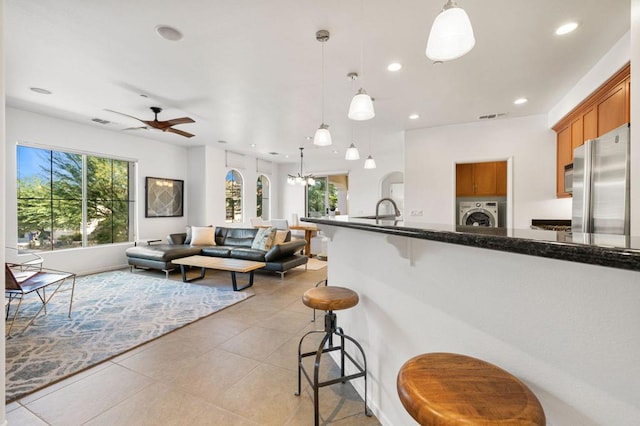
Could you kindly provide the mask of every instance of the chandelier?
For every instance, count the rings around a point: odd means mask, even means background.
[[[293,175],[289,174],[287,178],[287,182],[291,185],[298,184],[305,186],[306,185],[311,185],[311,186],[315,185],[315,180],[312,175],[303,175],[303,153],[304,147],[300,147],[300,171],[297,175]]]

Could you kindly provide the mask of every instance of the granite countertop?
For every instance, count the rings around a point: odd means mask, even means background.
[[[640,237],[618,235],[574,233],[562,231],[553,231],[529,229],[516,229],[430,224],[389,219],[376,219],[339,216],[340,217],[300,218],[301,221],[322,225],[322,224],[387,234],[442,242],[563,260],[637,271],[640,271]]]

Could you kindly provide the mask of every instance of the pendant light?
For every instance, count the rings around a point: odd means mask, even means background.
[[[351,144],[347,150],[345,155],[345,159],[351,161],[360,159],[359,151],[358,150],[354,143],[351,143]]]
[[[361,159],[360,158],[359,152],[353,141],[348,148],[345,153],[345,160],[353,161]],[[352,72],[347,75],[347,78],[353,82],[358,79],[358,73]],[[353,122],[350,126],[351,134],[351,140],[354,141],[353,134]]]
[[[364,168],[367,169],[374,169],[376,168],[376,164],[371,154],[371,129],[369,129],[369,154],[366,160],[365,159]]]
[[[365,91],[362,87],[361,87],[351,101],[348,115],[348,119],[360,121],[372,119],[375,115],[372,99]],[[362,23],[361,26],[361,44],[360,71],[364,76],[363,53],[364,50],[363,46],[364,32]],[[364,21],[364,0],[361,1],[361,13],[362,21]]]
[[[448,0],[440,13],[434,21],[429,36],[426,49],[426,56],[434,61],[446,61],[456,59],[468,53],[475,46],[475,40],[472,27],[468,16],[465,11],[461,8],[452,0]]]
[[[316,40],[322,43],[322,122],[319,128],[316,130],[313,141],[313,144],[319,146],[328,146],[332,144],[331,134],[328,129],[330,127],[324,123],[324,96],[325,98],[324,89],[324,43],[329,40],[330,34],[327,30],[320,30],[316,32]]]

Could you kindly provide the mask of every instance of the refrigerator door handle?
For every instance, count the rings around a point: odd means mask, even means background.
[[[593,152],[595,140],[589,140],[585,142],[584,175],[583,195],[582,204],[583,211],[582,232],[585,233],[591,233],[593,228],[592,217],[592,181],[591,177],[592,173],[592,166]]]

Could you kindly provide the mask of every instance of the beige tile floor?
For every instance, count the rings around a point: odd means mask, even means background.
[[[253,287],[243,291],[254,293],[254,297],[128,352],[120,356],[7,405],[7,419],[10,426],[65,425],[313,425],[313,402],[309,387],[303,376],[303,393],[295,397],[297,382],[297,347],[300,337],[307,331],[323,326],[322,316],[317,323],[311,323],[312,311],[300,302],[304,291],[326,277],[326,269],[315,271],[294,270],[287,273],[283,281],[277,275],[257,274]],[[363,401],[349,383],[330,386],[320,389],[320,423],[335,425],[379,425],[377,418],[365,416]],[[227,286],[229,280],[228,273],[208,271],[207,278],[196,285]],[[337,366],[327,359],[326,371],[335,372]],[[179,274],[172,274],[170,279],[179,280]],[[139,271],[146,274],[160,274],[156,272]]]

